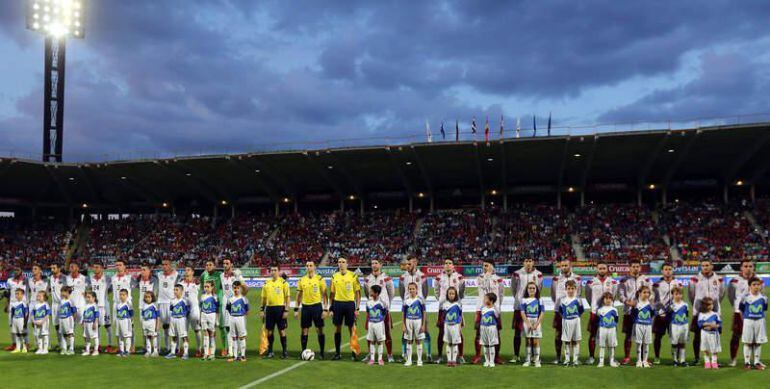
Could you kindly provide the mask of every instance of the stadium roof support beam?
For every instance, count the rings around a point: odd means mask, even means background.
[[[570,144],[570,138],[568,135],[564,140],[564,145],[557,176],[557,184],[556,188],[557,192],[557,208],[561,209],[561,198],[562,188],[568,152],[569,142]]]
[[[662,184],[663,188],[667,189],[669,184],[671,180],[679,169],[679,168],[686,159],[691,149],[697,140],[700,136],[702,132],[701,130],[696,130],[695,134],[691,136],[685,145],[681,153],[677,157],[673,164],[671,164],[665,174]]]
[[[761,138],[757,142],[753,142],[746,152],[739,154],[736,159],[726,172],[726,174],[722,177],[727,185],[728,184],[734,181],[740,169],[760,151],[770,140],[770,131]]]
[[[663,136],[658,141],[650,154],[640,170],[637,180],[638,188],[642,188],[647,182],[649,175],[654,164],[661,152],[664,148],[670,137],[671,133],[670,131]]]
[[[308,162],[318,173],[332,188],[338,195],[341,200],[341,208],[344,208],[344,201],[346,194],[338,183],[334,182],[324,169],[318,163],[313,156],[308,153],[303,153],[304,157]]]
[[[429,192],[431,197],[431,202],[433,198],[434,190],[433,184],[431,180],[419,154],[413,145],[409,147],[415,159],[416,164],[417,164],[426,186]]]
[[[271,185],[268,184],[266,180],[262,178],[261,174],[256,172],[254,167],[252,167],[243,160],[242,156],[238,156],[234,158],[228,158],[227,161],[230,164],[236,167],[240,167],[255,175],[254,178],[260,186],[267,194],[270,199],[277,203],[281,200],[280,196]]]
[[[390,147],[386,147],[386,151],[388,158],[389,163],[393,169],[395,169],[403,185],[406,192],[410,199],[414,193],[414,189],[412,185],[407,178],[401,167],[401,164],[395,160],[395,156],[392,149]]]
[[[287,195],[293,198],[298,198],[298,193],[297,189],[274,172],[274,170],[263,161],[261,159],[259,154],[252,154],[250,159],[257,167],[260,171],[265,173],[267,176],[269,178],[279,186],[286,196]]]
[[[594,135],[592,144],[587,157],[586,164],[581,177],[580,187],[581,193],[581,199],[583,199],[586,191],[586,187],[590,173],[596,149],[598,146],[599,135]]]
[[[74,204],[73,198],[71,194],[66,187],[63,180],[56,171],[55,173],[54,170],[58,170],[57,168],[53,168],[49,165],[45,165],[45,169],[52,179],[56,184],[58,188],[60,193],[69,207],[72,207]]]

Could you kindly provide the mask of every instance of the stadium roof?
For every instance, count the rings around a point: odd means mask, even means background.
[[[635,191],[653,184],[658,188],[717,186],[741,181],[747,185],[770,182],[770,123],[692,129],[628,132],[589,135],[518,138],[491,141],[423,143],[393,146],[274,152],[69,164],[57,164],[10,158],[0,158],[0,205],[78,206],[86,202],[91,207],[159,206],[163,203],[268,203],[281,201],[285,198],[302,201],[338,201],[349,196],[405,198],[423,193],[427,196],[479,195],[493,190],[508,194],[553,193],[573,187],[575,191]]]

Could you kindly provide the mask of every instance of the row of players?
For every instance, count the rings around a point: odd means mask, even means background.
[[[640,263],[632,262],[628,275],[619,281],[610,277],[606,265],[597,266],[598,275],[586,284],[584,293],[590,304],[589,339],[590,363],[594,362],[596,340],[601,331],[600,307],[604,295],[608,294],[623,303],[623,331],[626,336],[624,344],[625,356],[623,363],[629,363],[631,345],[634,338],[638,296],[643,289],[650,289],[651,331],[656,363],[659,359],[661,341],[676,314],[669,310],[673,305],[673,289],[683,290],[681,283],[673,278],[673,267],[664,265],[662,279],[653,284],[641,272]],[[336,329],[335,334],[336,358],[339,358],[340,329],[343,322],[351,329],[357,315],[360,302],[360,286],[355,275],[347,271],[345,259],[338,260],[340,271],[332,277],[331,305],[326,293],[326,283],[315,272],[314,263],[307,263],[307,274],[300,281],[295,305],[302,308],[302,349],[306,348],[309,330],[313,324],[318,328],[320,347],[324,350],[323,320],[328,315],[332,316]],[[726,288],[722,279],[714,273],[710,262],[704,261],[701,265],[701,272],[690,280],[689,296],[693,304],[691,330],[699,332],[698,320],[704,299],[710,299],[717,319],[720,311],[720,302],[728,290],[735,310],[731,351],[731,365],[735,365],[737,353],[746,314],[741,311],[740,300],[749,295],[749,280],[754,277],[753,262],[742,261],[740,275],[732,279]],[[268,329],[270,347],[268,356],[272,356],[273,330],[278,327],[286,357],[286,320],[289,310],[289,285],[278,275],[278,268],[272,268],[273,278],[263,288],[262,314]],[[517,304],[514,316],[514,363],[518,358],[522,336],[527,330],[525,316],[521,309],[528,283],[534,283],[538,292],[542,287],[542,274],[534,268],[534,261],[528,260],[521,269],[514,273],[511,286]],[[455,273],[452,260],[445,262],[444,272],[435,279],[434,287],[440,308],[438,325],[439,331],[438,344],[439,362],[443,351],[446,297],[450,288],[454,288],[460,300],[464,297],[464,281],[462,275]],[[392,279],[381,271],[380,263],[375,260],[372,264],[372,274],[366,277],[364,292],[368,293],[375,284],[381,291],[376,298],[369,296],[370,301],[380,301],[389,307],[395,293]],[[495,295],[494,305],[498,313],[504,291],[502,279],[494,274],[494,265],[488,262],[483,265],[484,273],[477,278],[480,296]],[[551,297],[557,307],[561,308],[561,300],[567,296],[567,283],[571,281],[577,286],[581,285],[581,277],[572,273],[569,261],[560,263],[561,274],[553,279]],[[406,297],[404,285],[415,284],[420,299],[428,295],[427,278],[418,269],[417,262],[414,258],[405,263],[406,271],[399,282],[399,295]],[[214,285],[216,292],[228,291],[228,298],[232,297],[233,286],[225,280],[238,278],[229,261],[225,259],[223,272],[216,273],[213,262],[208,263],[201,281],[211,279],[220,281],[220,285]],[[755,346],[764,342],[764,332],[750,331],[752,338],[743,351],[747,363],[754,356],[753,367],[764,368],[758,357],[759,347]],[[560,308],[554,316],[555,342],[557,354],[561,357],[564,315]],[[175,274],[169,263],[163,263],[163,272],[154,279],[149,268],[145,267],[137,283],[152,281],[159,286],[161,277]],[[482,340],[482,306],[478,306],[476,318],[476,363],[480,360]],[[389,360],[393,361],[390,338],[390,315],[386,313],[383,319]],[[180,289],[184,297],[191,298],[184,283],[196,284],[191,269],[187,269]],[[220,328],[228,329],[230,312],[223,304],[219,320]],[[684,349],[680,346],[675,348],[674,362],[684,364]],[[170,329],[171,319],[165,325],[162,312],[169,312],[159,298],[158,306],[163,327]],[[701,336],[695,336],[693,342],[696,358],[700,355]],[[429,331],[422,331],[431,358]],[[528,341],[527,358],[532,363],[533,345]],[[462,341],[456,357],[449,359],[463,361]],[[197,304],[189,304],[191,317],[200,316],[200,312],[192,313]],[[574,346],[571,340],[565,354],[570,353],[575,357]],[[124,266],[119,262],[117,278],[124,274]],[[755,302],[750,304],[755,311],[763,304]],[[99,264],[94,267],[94,277],[98,276]],[[755,322],[752,328],[765,328]],[[646,347],[636,350],[645,355]],[[38,278],[33,268],[33,280]],[[576,288],[578,298],[582,288]],[[228,342],[229,349],[236,342]],[[296,317],[300,308],[294,308]],[[72,274],[66,278],[78,278]],[[569,357],[562,361],[569,363]],[[53,266],[53,276],[57,274]]]

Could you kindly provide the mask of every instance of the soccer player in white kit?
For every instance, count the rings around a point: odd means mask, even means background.
[[[600,263],[596,265],[597,275],[586,284],[585,289],[585,296],[590,306],[591,311],[588,325],[589,339],[588,343],[589,347],[589,358],[586,362],[593,365],[595,357],[596,340],[599,329],[599,320],[597,312],[602,303],[604,293],[610,293],[614,298],[617,294],[618,286],[618,282],[610,276],[607,264]]]
[[[744,369],[749,370],[753,367],[758,370],[764,370],[765,366],[761,361],[761,348],[764,343],[767,343],[767,338],[765,324],[765,318],[768,307],[768,301],[767,297],[761,294],[762,285],[763,283],[761,279],[754,277],[749,280],[750,292],[746,294],[741,298],[737,308],[740,312],[743,319],[742,340],[744,344]],[[753,365],[750,361],[753,356]]]
[[[512,323],[512,328],[514,329],[513,352],[514,354],[509,363],[517,363],[519,359],[522,336],[524,329],[524,315],[521,314],[521,302],[525,295],[527,285],[531,282],[535,283],[538,292],[542,290],[543,282],[543,276],[541,272],[535,268],[535,262],[533,258],[525,258],[523,262],[523,267],[513,273],[511,279],[511,291],[514,298],[514,315]]]
[[[444,351],[443,330],[444,332],[444,318],[446,313],[442,308],[445,301],[448,288],[453,287],[458,291],[460,300],[464,299],[465,287],[465,281],[462,275],[455,271],[454,263],[452,259],[446,259],[444,262],[444,271],[435,278],[433,285],[435,296],[438,302],[439,309],[437,321],[436,325],[438,329],[437,343],[438,353],[437,364],[442,364],[442,355]],[[459,358],[462,362],[464,350],[463,349],[463,341],[459,345]]]
[[[248,289],[245,284],[239,269],[233,269],[232,259],[226,258],[222,260],[223,270],[220,274],[220,283],[222,291],[222,299],[224,303],[234,296],[234,289],[233,284],[236,280],[240,283],[244,295],[248,294]],[[220,322],[225,332],[229,332],[230,326],[230,314],[226,308],[226,304],[222,303],[221,306],[221,315]],[[233,347],[229,333],[226,337],[227,349],[223,349],[221,355],[226,356],[229,350]]]
[[[80,321],[81,319],[80,315],[85,304],[85,294],[88,284],[87,278],[80,273],[80,269],[77,263],[71,262],[69,268],[70,273],[66,277],[66,285],[71,288],[70,301],[77,309],[76,316],[76,321]]]
[[[630,363],[630,356],[633,337],[633,319],[631,313],[637,302],[637,292],[641,286],[646,286],[651,287],[652,283],[645,275],[641,274],[641,264],[639,260],[632,260],[629,265],[629,274],[621,280],[618,292],[620,301],[624,304],[624,314],[622,326],[622,330],[625,335],[624,344],[624,357],[620,364],[626,364]]]
[[[683,285],[680,281],[675,279],[673,273],[673,266],[669,263],[665,263],[662,267],[662,278],[653,284],[652,288],[653,292],[653,303],[656,313],[654,318],[652,328],[654,338],[653,343],[655,357],[654,364],[660,364],[660,354],[662,343],[662,338],[668,329],[670,321],[668,314],[668,308],[672,301],[672,297],[671,293],[673,289],[683,289]]]
[[[148,292],[153,294],[153,305],[159,316],[159,311],[155,302],[158,291],[158,279],[153,275],[151,267],[148,263],[143,263],[138,277],[135,282],[137,286],[140,296],[146,296]],[[152,337],[151,335],[152,347],[154,351],[152,356],[158,356],[158,330]],[[143,297],[139,303],[139,311],[142,312],[145,308],[146,303]],[[143,331],[144,343],[147,344],[145,332]]]
[[[740,342],[742,338],[743,318],[738,307],[739,301],[744,295],[748,294],[750,289],[749,280],[755,276],[755,266],[752,260],[744,259],[741,262],[739,274],[732,278],[726,286],[726,292],[729,300],[734,310],[733,314],[732,335],[730,345],[730,352],[731,360],[728,366],[736,366],[737,362],[737,355]]]
[[[366,297],[369,298],[368,293],[371,287],[378,284],[381,287],[382,291],[379,298],[386,301],[388,307],[390,307],[395,296],[395,291],[392,278],[381,271],[381,262],[377,259],[373,259],[371,262],[372,273],[364,278],[364,292],[366,293]],[[391,337],[392,321],[388,311],[385,318],[385,332],[386,336],[385,345],[387,353],[388,362],[390,363],[395,362],[392,353],[392,335]]]
[[[403,302],[402,310],[403,318],[403,338],[406,344],[406,357],[405,366],[412,366],[412,357],[413,345],[417,346],[417,366],[423,366],[422,359],[423,349],[422,342],[424,339],[424,334],[427,329],[427,320],[426,309],[424,301],[419,297],[416,284],[413,283],[408,286],[408,296]]]
[[[495,308],[500,312],[500,308],[504,294],[505,287],[502,278],[496,274],[494,264],[490,258],[483,261],[483,273],[477,277],[477,288],[479,295],[479,302],[476,308],[475,328],[476,330],[475,344],[476,354],[473,359],[472,363],[477,365],[481,360],[481,313],[486,295],[490,293],[496,296]],[[496,362],[501,363],[499,355],[500,342],[496,346]],[[499,319],[497,322],[498,330],[502,329]]]
[[[97,327],[104,326],[107,336],[106,353],[112,353],[112,314],[108,300],[108,291],[111,286],[110,278],[104,274],[104,266],[100,263],[96,262],[92,264],[92,270],[93,274],[87,278],[90,291],[94,293],[96,298],[96,305],[99,311]],[[98,338],[100,335],[98,330],[94,335]],[[96,344],[101,343],[97,339]]]
[[[53,263],[49,266],[51,273],[48,280],[51,297],[51,304],[52,320],[56,335],[59,348],[63,350],[63,339],[59,330],[59,307],[61,300],[61,290],[66,284],[66,278],[58,264]]]
[[[699,362],[701,347],[701,339],[704,338],[698,335],[703,332],[698,324],[701,301],[707,297],[711,299],[713,305],[712,309],[719,315],[721,311],[721,302],[726,292],[724,285],[723,278],[714,272],[713,263],[708,259],[703,259],[700,264],[701,270],[696,276],[691,278],[688,290],[693,312],[690,330],[695,333],[693,340],[693,347],[695,358],[694,364],[697,365]]]
[[[191,265],[186,265],[184,269],[184,277],[180,284],[183,286],[184,296],[187,300],[190,306],[190,310],[188,318],[188,324],[190,329],[194,332],[196,340],[197,350],[195,357],[198,358],[203,355],[203,344],[201,340],[201,321],[199,305],[199,300],[200,286],[197,279],[195,278],[194,269]]]
[[[48,292],[48,281],[43,277],[41,265],[37,264],[32,264],[32,277],[27,279],[28,301],[30,305],[34,302],[39,292],[43,291],[44,292]],[[37,348],[40,349],[41,345],[37,343],[37,338],[35,338]]]
[[[581,285],[581,277],[572,271],[571,262],[568,260],[563,260],[559,263],[560,275],[552,277],[551,296],[552,300],[556,309],[553,320],[552,325],[554,329],[554,342],[556,354],[556,358],[553,363],[559,365],[562,352],[562,329],[563,319],[559,310],[561,303],[561,299],[566,296],[566,286],[567,282],[572,281],[577,285]],[[580,298],[580,287],[577,290],[577,297]]]
[[[121,259],[115,261],[116,273],[110,279],[110,289],[112,290],[113,302],[113,306],[115,306],[120,302],[119,297],[119,291],[124,289],[128,291],[128,303],[133,305],[132,299],[133,297],[133,290],[135,286],[135,281],[127,271],[125,262]],[[111,348],[111,337],[112,331],[109,326],[107,329],[108,341],[108,348]],[[114,309],[108,322],[112,322],[115,315]],[[132,341],[132,348],[129,352],[134,353],[133,342]],[[109,305],[107,305],[108,311],[109,313]]]
[[[399,295],[403,301],[406,296],[406,288],[410,283],[414,283],[418,285],[418,294],[422,299],[427,299],[428,293],[428,287],[427,278],[423,272],[419,270],[417,258],[413,256],[403,263],[406,271],[399,276]],[[432,361],[431,339],[429,331],[426,331],[425,336],[424,343],[426,351],[426,357],[428,362]],[[402,341],[402,354],[405,354],[405,342]],[[462,359],[462,353],[460,353],[461,357]]]
[[[174,287],[177,283],[178,278],[178,273],[173,269],[170,261],[166,259],[162,261],[162,271],[157,274],[158,282],[158,290],[157,305],[160,315],[161,324],[164,331],[164,350],[170,350],[169,342],[171,318],[170,306],[171,302],[174,298]]]

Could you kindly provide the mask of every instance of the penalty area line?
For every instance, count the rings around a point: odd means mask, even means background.
[[[287,373],[310,362],[308,361],[300,361],[288,367],[278,371],[239,387],[239,389],[247,389],[259,385],[272,379]],[[341,348],[345,348],[350,346],[349,342],[342,345]],[[357,338],[359,341],[367,337],[365,335]],[[400,321],[392,324],[395,326],[402,323]],[[335,351],[335,349],[330,349],[326,352],[331,352]]]

